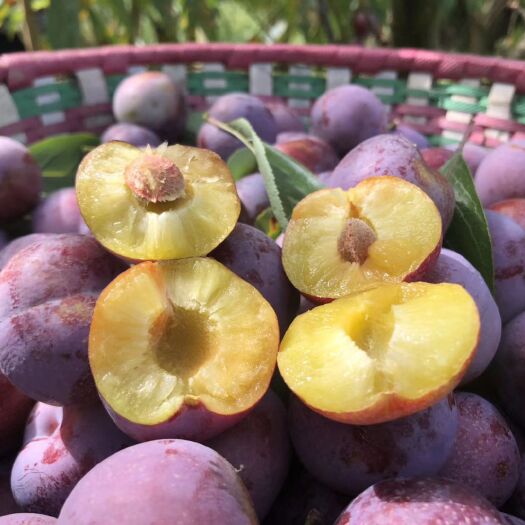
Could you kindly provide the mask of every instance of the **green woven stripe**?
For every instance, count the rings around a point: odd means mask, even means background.
[[[282,74],[278,74],[274,76],[273,83],[273,94],[276,96],[288,98],[307,99],[315,99],[322,95],[326,89],[326,82],[325,78],[316,76],[306,76]],[[299,84],[302,88],[297,87],[292,87],[291,84]]]
[[[446,110],[461,112],[461,113],[474,114],[485,112],[486,108],[486,102],[484,103],[474,104],[457,101],[450,99],[445,99],[439,106]]]
[[[110,98],[112,98],[117,86],[126,76],[127,75],[111,75],[106,77],[106,82]]]

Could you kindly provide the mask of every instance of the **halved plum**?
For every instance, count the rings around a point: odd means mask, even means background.
[[[96,148],[84,158],[78,169],[76,181],[77,196],[81,213],[88,227],[99,242],[114,253],[135,260],[163,260],[206,255],[226,238],[233,229],[240,214],[240,203],[232,176],[226,164],[215,153],[203,149],[180,145],[141,149],[123,142],[109,142]]]
[[[480,325],[478,310],[473,300],[463,287],[455,284],[418,283],[385,284],[369,291],[343,298],[315,308],[299,316],[292,322],[281,343],[278,359],[279,371],[290,389],[312,409],[333,420],[360,425],[381,423],[414,413],[430,406],[444,397],[458,385],[474,355],[478,341]]]
[[[268,387],[275,367],[279,338],[277,317],[271,306],[256,289],[215,260],[206,258],[189,258],[170,262],[143,262],[126,271],[103,291],[95,307],[89,342],[89,360],[98,390],[117,425],[132,438],[141,441],[167,437],[177,437],[201,441],[208,439],[237,422],[262,398]]]
[[[324,302],[368,289],[385,282],[415,281],[429,270],[438,257],[442,238],[442,223],[438,210],[430,198],[415,185],[396,177],[383,176],[366,179],[353,188],[346,191],[337,188],[320,190],[309,195],[296,205],[286,231],[283,247],[283,263],[285,271],[293,285],[301,292],[317,302]]]

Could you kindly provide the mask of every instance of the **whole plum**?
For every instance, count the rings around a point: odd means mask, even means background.
[[[426,164],[431,168],[435,169],[439,169],[446,164],[454,154],[454,152],[448,149],[440,147],[433,147],[431,148],[426,148],[421,151],[421,155]]]
[[[281,259],[281,250],[275,242],[259,230],[246,224],[238,223],[230,235],[215,249],[209,255],[217,260],[243,279],[253,285],[265,298],[271,305],[276,313],[282,335],[296,314],[299,302],[299,294],[290,283],[284,271]]]
[[[82,221],[77,201],[75,188],[63,188],[50,194],[41,202],[32,215],[33,232],[37,233],[78,233]]]
[[[40,168],[25,146],[11,138],[0,136],[0,221],[8,221],[19,218],[33,209],[38,203],[42,186],[42,177]]]
[[[59,525],[124,525],[164,524],[191,525],[202,524],[256,525],[258,521],[249,494],[232,466],[223,458],[210,448],[191,441],[167,439],[142,443],[116,453],[94,467],[76,486],[64,504],[58,519]]]
[[[517,199],[509,199],[491,204],[488,208],[492,211],[499,213],[506,216],[510,218],[520,225],[521,227],[525,229],[525,198],[521,198]]]
[[[445,463],[454,443],[458,426],[458,411],[450,395],[432,407],[410,416],[382,424],[359,426],[334,422],[312,411],[294,397],[289,403],[289,427],[293,445],[299,458],[314,477],[336,491],[350,495],[355,495],[380,480],[398,476],[429,476],[437,474]]]
[[[96,391],[89,367],[87,351],[87,341],[92,312],[99,292],[125,267],[120,261],[105,251],[92,237],[76,234],[58,234],[49,239],[37,241],[27,246],[12,257],[0,273],[0,370],[14,385],[31,398],[48,403],[61,405],[86,402],[96,399]]]
[[[14,255],[27,246],[37,241],[42,241],[48,239],[52,239],[54,235],[48,234],[40,234],[36,233],[34,234],[30,234],[16,238],[11,241],[5,246],[0,250],[0,271]]]
[[[387,113],[386,108],[372,91],[357,85],[344,85],[329,90],[316,100],[311,111],[311,121],[312,133],[322,138],[331,144],[339,155],[343,155],[365,140],[376,135],[386,132],[387,120]]]
[[[121,122],[108,127],[101,136],[101,142],[106,143],[112,141],[121,141],[140,147],[149,145],[153,147],[157,147],[162,143],[158,135],[148,128],[127,122]]]
[[[403,124],[398,124],[392,133],[402,136],[411,142],[418,147],[418,149],[422,150],[429,147],[429,142],[427,138],[421,133],[412,127],[406,124],[402,123]]]
[[[12,492],[17,503],[24,511],[43,513],[53,516],[57,516],[65,500],[78,481],[95,465],[115,452],[134,443],[118,430],[101,404],[82,406],[54,407],[38,402],[30,416],[25,436],[25,446],[19,453],[12,468],[11,479]]]
[[[435,265],[424,277],[425,282],[440,283],[444,282],[460,284],[468,291],[476,303],[480,316],[480,331],[479,342],[475,355],[468,368],[462,380],[462,384],[467,383],[480,375],[487,367],[497,351],[501,336],[501,319],[498,308],[487,285],[478,270],[471,265],[463,256],[451,250],[442,249]]]
[[[340,516],[335,525],[478,525],[504,525],[505,521],[498,511],[490,502],[468,487],[449,480],[437,478],[416,478],[414,479],[395,479],[383,481],[370,487],[355,499]]]
[[[503,323],[507,322],[525,309],[525,230],[509,217],[489,210],[485,211],[492,242],[492,249],[495,272],[495,297]]]
[[[239,423],[205,444],[210,447],[231,463],[236,470],[251,496],[259,520],[263,520],[282,487],[288,472],[290,453],[290,447],[286,422],[286,411],[281,400],[270,389],[265,396],[248,415]]]
[[[10,514],[0,518],[0,525],[52,525],[57,523],[56,518],[40,514],[26,513],[17,513],[15,514]]]
[[[458,392],[454,394],[459,413],[459,426],[453,448],[445,464],[439,474],[444,477],[451,479],[477,490],[496,506],[500,507],[511,496],[518,481],[520,454],[516,441],[505,420],[493,405],[476,394]]]
[[[267,208],[270,204],[263,177],[259,172],[245,176],[236,182],[237,193],[241,202],[241,213],[239,218],[239,222],[249,224],[253,224],[260,213]]]
[[[423,160],[416,146],[403,137],[391,134],[383,134],[371,138],[365,141],[348,153],[335,168],[330,178],[325,181],[326,185],[330,187],[340,187],[346,190],[355,186],[363,180],[374,176],[393,175],[404,179],[418,186],[430,196],[436,205],[442,217],[444,231],[448,227],[454,213],[455,201],[454,193],[451,184],[439,172],[428,167]]]
[[[339,161],[339,157],[330,145],[324,140],[314,136],[308,136],[304,138],[285,142],[281,142],[274,147],[297,161],[314,173],[321,173],[325,171],[333,170]]]
[[[277,128],[277,133],[288,132],[300,132],[305,130],[305,126],[299,115],[289,106],[280,102],[267,102],[266,105],[274,118]]]
[[[209,109],[208,115],[220,121],[227,122],[243,117],[249,121],[260,138],[264,141],[273,144],[277,135],[277,125],[271,112],[257,97],[242,93],[231,93],[219,97]],[[199,131],[197,139],[197,146],[215,151],[225,160],[236,150],[243,146],[239,140],[209,123],[205,123]]]

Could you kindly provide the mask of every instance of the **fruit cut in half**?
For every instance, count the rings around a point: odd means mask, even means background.
[[[312,409],[333,420],[360,425],[381,423],[414,413],[430,406],[448,394],[459,383],[473,356],[478,342],[480,324],[478,311],[474,301],[464,288],[455,284],[418,283],[388,284],[317,307],[299,316],[294,320],[283,338],[278,356],[279,371],[290,389]]]
[[[308,195],[295,206],[285,236],[283,247],[283,266],[292,284],[301,292],[317,302],[325,302],[374,287],[383,282],[415,281],[429,269],[439,255],[442,237],[442,223],[440,215],[432,200],[418,187],[397,177],[383,176],[368,178],[347,191],[340,189],[323,189]]]
[[[247,413],[267,391],[276,364],[279,336],[277,317],[271,306],[256,289],[215,260],[207,258],[189,258],[176,261],[141,263],[124,272],[102,292],[95,307],[89,340],[89,360],[98,391],[118,426],[131,437],[140,441],[168,437],[177,437],[201,441],[209,438],[235,423]]]
[[[85,157],[78,169],[76,180],[77,197],[81,213],[86,223],[98,241],[114,253],[135,260],[164,260],[206,255],[226,238],[235,226],[240,213],[240,203],[231,174],[227,166],[218,155],[208,150],[180,145],[141,149],[126,143],[114,141],[104,144],[96,148]]]

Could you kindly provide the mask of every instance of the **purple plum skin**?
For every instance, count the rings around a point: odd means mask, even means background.
[[[13,220],[21,217],[32,210],[39,202],[42,185],[42,177],[40,168],[25,146],[11,138],[0,136],[0,222]]]
[[[303,165],[313,173],[321,173],[335,168],[340,160],[337,154],[331,146],[324,140],[314,136],[310,136],[304,138],[285,142],[281,142],[274,147],[280,151],[291,157]]]
[[[18,455],[12,468],[11,479],[12,492],[18,505],[25,511],[57,516],[65,500],[75,485],[92,467],[112,454],[134,443],[116,427],[100,403],[87,406],[54,407],[38,402],[30,416],[25,437],[25,445]]]
[[[249,121],[260,138],[267,143],[274,144],[277,134],[277,125],[269,109],[256,97],[242,93],[232,93],[219,97],[208,110],[208,115],[222,122],[228,122],[242,117]],[[205,123],[198,132],[197,143],[198,147],[209,149],[216,152],[225,160],[236,150],[243,146],[239,140],[209,123]]]
[[[497,147],[486,156],[481,162],[476,172],[475,181],[475,186],[483,206],[487,206],[499,201],[512,198],[520,198],[525,197],[525,143],[509,143]]]
[[[443,248],[433,268],[425,275],[424,280],[431,283],[452,283],[459,284],[464,287],[474,300],[478,309],[480,318],[480,333],[478,346],[475,355],[468,368],[462,380],[462,384],[467,383],[480,375],[486,369],[496,353],[501,337],[501,319],[497,305],[488,287],[480,273],[461,255],[451,250]]]
[[[524,521],[519,518],[505,513],[501,513],[501,515],[506,521],[507,525],[525,525],[525,521]]]
[[[165,439],[132,446],[111,456],[93,468],[75,487],[66,501],[58,518],[58,525],[90,525],[100,523],[106,525],[142,525],[149,523],[187,525],[203,524],[256,525],[258,521],[248,493],[234,469],[227,461],[210,448],[190,441]]]
[[[290,448],[286,420],[286,410],[282,402],[275,393],[270,390],[248,415],[239,423],[205,444],[210,447],[231,463],[236,470],[251,496],[259,520],[263,520],[282,487],[288,472],[290,457]]]
[[[263,177],[259,172],[245,176],[236,182],[236,187],[237,193],[241,202],[241,213],[238,221],[247,224],[253,225],[258,215],[267,208],[270,204]]]
[[[27,246],[37,241],[41,241],[53,238],[53,235],[49,234],[37,234],[36,233],[22,236],[12,240],[0,250],[0,271],[14,255]]]
[[[430,407],[413,415],[383,424],[360,426],[335,422],[313,412],[294,397],[289,403],[289,427],[293,445],[300,460],[314,477],[334,490],[353,497],[374,483],[396,476],[435,476],[445,463],[454,443],[458,426],[458,412],[451,396]]]
[[[525,408],[523,401],[525,394],[525,311],[506,324],[503,329],[501,343],[495,358],[494,365],[490,367],[493,372],[496,386],[500,401],[503,408],[515,422],[521,426],[525,426]]]
[[[55,234],[52,238],[34,242],[17,253],[0,272],[0,371],[20,390],[33,399],[51,404],[62,405],[77,403],[85,403],[98,398],[89,366],[87,350],[88,333],[94,306],[99,293],[125,267],[120,261],[105,251],[93,238],[77,234]]]
[[[397,176],[417,185],[431,197],[440,212],[443,222],[444,232],[450,223],[454,212],[455,202],[454,192],[450,183],[437,171],[426,166],[417,148],[405,138],[397,135],[389,134],[383,134],[371,138],[363,142],[347,154],[336,167],[331,176],[326,182],[327,187],[340,187],[345,190],[355,186],[360,182],[370,177],[388,175]]]
[[[339,155],[344,155],[366,139],[386,132],[387,118],[386,108],[372,91],[357,85],[344,85],[329,90],[322,95],[314,104],[311,111],[311,119],[312,133],[320,137],[330,143]]]
[[[277,133],[290,132],[305,132],[305,126],[299,115],[289,106],[283,103],[277,102],[269,102],[265,104],[274,118],[277,128]]]
[[[444,477],[461,483],[476,490],[490,501],[497,507],[501,507],[511,496],[518,482],[519,472],[520,452],[515,439],[506,421],[493,405],[478,395],[470,393],[456,392],[454,395],[459,413],[459,427],[453,448],[445,464],[439,474]]]
[[[56,518],[50,516],[46,516],[41,514],[27,513],[17,513],[15,514],[10,514],[0,518],[0,525],[53,525],[57,523]]]
[[[106,143],[112,141],[120,141],[128,143],[138,147],[143,147],[149,145],[152,147],[156,147],[160,145],[161,141],[157,134],[148,128],[127,122],[120,122],[108,127],[101,136],[101,142]]]
[[[82,220],[76,196],[76,192],[74,188],[63,188],[52,193],[45,198],[34,211],[32,215],[33,233],[78,233]]]
[[[408,125],[404,124],[399,124],[392,133],[403,136],[405,138],[415,145],[419,149],[421,150],[429,147],[429,142],[427,138],[421,133],[412,127]]]
[[[519,469],[520,473],[518,482],[509,504],[509,506],[513,513],[519,517],[525,519],[525,457],[522,457],[519,463]]]
[[[485,210],[492,241],[492,248],[495,271],[495,298],[499,308],[501,317],[504,324],[521,312],[525,310],[525,230],[509,217],[489,210]]]
[[[281,258],[281,250],[276,243],[262,232],[251,226],[238,223],[232,232],[209,256],[216,259],[240,277],[254,286],[265,298],[271,305],[276,312],[281,332],[283,334],[295,316],[299,302],[299,294],[290,283],[284,271]]]
[[[487,500],[468,487],[449,480],[438,478],[417,478],[413,479],[395,479],[383,481],[370,487],[358,496],[345,510],[334,525],[473,525],[505,525],[503,518],[496,508]]]

